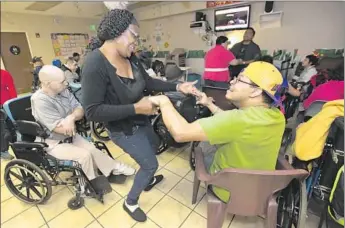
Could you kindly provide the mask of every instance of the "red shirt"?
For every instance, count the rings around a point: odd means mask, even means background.
[[[318,100],[325,101],[331,101],[340,99],[344,99],[344,81],[336,81],[332,80],[320,85],[314,89],[314,90],[308,98],[304,101],[303,105],[306,110],[313,102]]]
[[[3,105],[6,101],[17,97],[17,93],[14,84],[13,79],[10,73],[9,72],[2,69],[1,70],[1,89],[0,104]]]
[[[221,45],[216,45],[216,46],[207,52],[205,58],[205,66],[204,79],[209,79],[207,80],[226,82],[230,81],[230,76],[228,68],[231,61],[235,59],[235,57],[232,52],[228,50]],[[214,69],[213,71],[211,70]],[[218,72],[213,72],[216,71]]]

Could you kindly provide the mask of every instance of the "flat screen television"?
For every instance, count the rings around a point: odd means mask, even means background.
[[[235,7],[230,8],[215,10],[215,32],[230,31],[230,30],[245,29],[249,27],[250,19],[250,5],[245,6]]]

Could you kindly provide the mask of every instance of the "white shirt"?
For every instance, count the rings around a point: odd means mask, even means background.
[[[314,66],[311,66],[307,68],[303,70],[303,71],[299,77],[293,77],[299,82],[305,82],[305,83],[309,82],[312,77],[317,74],[317,72]]]

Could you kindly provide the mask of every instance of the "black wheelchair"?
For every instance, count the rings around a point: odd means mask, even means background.
[[[73,186],[75,190],[75,195],[68,203],[68,207],[73,210],[81,208],[84,204],[84,197],[92,197],[103,203],[103,196],[112,191],[112,189],[106,177],[101,175],[90,181],[83,172],[79,163],[71,160],[60,160],[50,155],[46,152],[48,145],[44,142],[49,136],[46,131],[34,118],[31,113],[31,101],[30,103],[31,94],[7,101],[4,105],[4,110],[13,123],[18,134],[18,140],[10,145],[16,158],[8,163],[5,168],[4,175],[4,180],[7,187],[12,194],[20,200],[30,204],[43,204],[49,200],[52,194],[52,186],[62,185]],[[106,153],[111,157],[112,156],[105,144],[97,141],[93,143],[98,149]],[[77,132],[83,136],[88,136],[82,121],[86,120],[81,120],[77,125]],[[62,180],[58,177],[61,172],[71,172],[72,176]]]

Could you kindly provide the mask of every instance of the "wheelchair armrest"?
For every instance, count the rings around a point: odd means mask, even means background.
[[[41,149],[49,147],[46,143],[42,142],[16,142],[11,144],[13,147],[14,145],[14,147],[19,149],[24,148],[31,148],[29,149],[35,148],[39,148]]]
[[[15,123],[18,131],[22,134],[24,135],[37,136],[45,139],[46,138],[50,137],[49,136],[45,130],[39,123],[31,121],[19,120],[18,119]]]

